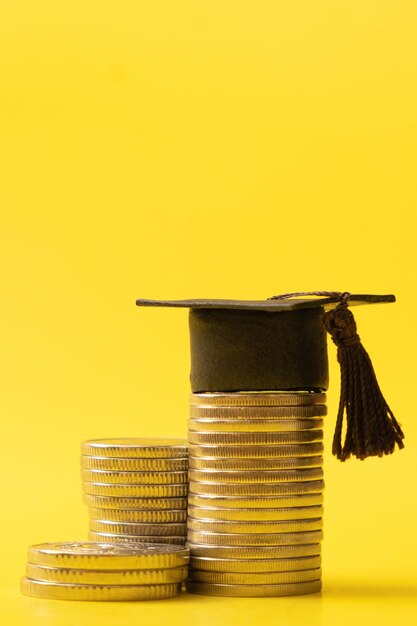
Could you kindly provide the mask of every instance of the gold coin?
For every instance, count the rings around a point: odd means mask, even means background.
[[[216,470],[189,470],[189,481],[199,481],[219,483],[261,483],[284,482],[297,482],[323,478],[323,468],[308,468],[306,469],[284,470],[276,470],[272,471],[266,470],[251,471],[231,470],[224,471]]]
[[[268,470],[297,469],[319,467],[323,466],[323,455],[312,456],[293,458],[267,458],[263,459],[255,458],[245,458],[241,459],[231,458],[219,458],[215,459],[211,458],[197,457],[193,456],[189,458],[189,469],[214,470],[226,471],[230,470],[241,471],[259,471]]]
[[[256,573],[298,571],[319,568],[321,567],[321,555],[295,558],[249,559],[240,558],[236,559],[205,557],[194,556],[190,558],[190,568],[208,572],[231,572],[242,573],[249,572]]]
[[[122,510],[129,509],[155,511],[185,509],[187,508],[187,496],[175,498],[171,497],[167,498],[162,498],[120,497],[104,496],[84,494],[83,499],[85,504],[91,507],[110,509],[118,509]]]
[[[187,537],[187,541],[191,543],[205,544],[221,546],[272,546],[317,543],[323,540],[323,532],[320,530],[302,532],[284,533],[267,533],[249,534],[227,533],[200,532],[192,530],[188,530]]]
[[[275,496],[234,496],[218,495],[196,494],[190,493],[188,497],[189,506],[207,507],[207,506],[232,510],[241,509],[251,509],[255,510],[264,509],[276,509],[315,506],[323,504],[323,493],[299,494]]]
[[[323,522],[322,518],[318,518],[298,520],[258,521],[233,521],[213,520],[188,517],[187,525],[189,531],[192,530],[202,533],[228,533],[245,534],[292,533],[305,532],[319,530],[323,529]]]
[[[145,458],[114,458],[95,456],[81,455],[81,467],[89,469],[95,469],[121,471],[149,471],[153,472],[158,471],[166,472],[179,471],[187,471],[188,467],[188,457],[173,459]]]
[[[240,445],[228,445],[224,447],[215,444],[203,445],[189,445],[190,455],[207,459],[219,460],[225,458],[231,461],[233,459],[266,459],[271,458],[275,459],[282,458],[296,458],[310,456],[323,453],[324,447],[322,442],[314,442],[310,443],[287,445],[258,445],[254,446]]]
[[[121,522],[161,523],[175,523],[186,522],[187,514],[187,510],[152,510],[130,509],[110,509],[89,507],[89,517],[93,519],[109,520]]]
[[[28,561],[33,564],[49,567],[64,568],[72,568],[100,570],[131,569],[160,569],[181,567],[188,564],[189,556],[189,549],[172,545],[151,545],[147,543],[139,544],[136,540],[134,543],[124,542],[120,545],[106,542],[71,542],[38,544],[30,547],[28,551]]]
[[[185,535],[181,536],[148,536],[140,536],[124,534],[116,534],[108,532],[98,532],[90,530],[89,535],[90,541],[95,542],[93,541],[112,543],[122,543],[126,541],[130,543],[137,542],[143,544],[172,544],[181,546],[185,546]]]
[[[188,436],[190,444],[223,446],[246,445],[254,447],[260,445],[270,445],[296,443],[320,442],[323,438],[323,430],[315,430],[313,431],[275,432],[241,432],[237,433],[229,432],[201,432],[189,431]]]
[[[166,523],[168,524],[158,523],[120,522],[118,521],[89,519],[89,527],[91,531],[118,534],[153,537],[154,536],[176,536],[185,535],[187,531],[187,523]]]
[[[81,444],[81,453],[85,455],[105,457],[140,458],[185,458],[188,454],[188,449],[187,442],[182,439],[144,438],[121,438],[117,439],[105,439],[85,441]]]
[[[297,482],[265,483],[217,483],[204,481],[190,481],[189,486],[191,494],[204,495],[244,496],[249,497],[257,495],[268,495],[272,496],[285,495],[291,495],[315,493],[322,493],[324,489],[324,480],[311,480],[313,481]]]
[[[193,506],[189,506],[188,511],[189,516],[199,519],[207,519],[225,521],[259,521],[271,521],[308,519],[317,518],[323,515],[323,506],[315,506],[284,508],[273,508],[269,509],[263,508],[245,508],[241,509],[209,507]]]
[[[188,567],[186,566],[166,569],[152,570],[136,570],[132,569],[124,570],[102,570],[59,568],[54,568],[27,563],[26,574],[27,578],[39,581],[47,581],[61,583],[71,583],[85,585],[149,585],[175,583],[179,583],[187,577]]]
[[[303,392],[288,393],[278,392],[251,392],[247,393],[239,392],[231,392],[229,393],[194,393],[190,395],[190,404],[193,406],[203,405],[218,406],[296,406],[322,404],[326,404],[326,394],[321,392],[317,393]]]
[[[265,560],[297,559],[305,557],[319,556],[321,553],[321,543],[313,543],[302,545],[259,546],[224,546],[212,545],[205,543],[197,543],[188,541],[186,545],[190,548],[191,558],[200,557],[211,559],[234,559],[244,561],[254,559],[258,561]]]
[[[134,472],[132,471],[126,472],[91,469],[82,469],[82,479],[88,482],[104,484],[147,485],[159,485],[184,484],[188,482],[187,472]]]
[[[116,497],[125,497],[129,498],[133,497],[146,498],[175,498],[187,496],[187,484],[163,485],[140,485],[118,484],[108,484],[84,481],[83,488],[85,494]]]
[[[291,407],[270,407],[266,406],[250,407],[213,407],[212,406],[191,406],[189,416],[194,419],[198,418],[237,419],[258,420],[262,419],[266,420],[270,419],[279,420],[279,418],[285,418],[296,421],[301,418],[311,418],[322,417],[327,414],[327,407],[324,405]]]
[[[266,419],[253,420],[243,419],[224,419],[203,418],[199,419],[192,419],[188,420],[188,426],[189,432],[197,431],[212,432],[231,432],[235,433],[246,432],[254,433],[255,432],[283,432],[313,430],[318,430],[323,428],[324,422],[322,418],[310,419],[278,420]]]
[[[32,580],[27,578],[22,578],[21,583],[21,591],[23,595],[41,598],[50,599],[81,601],[127,601],[150,600],[157,600],[174,597],[181,592],[182,584],[180,583],[153,585],[94,585],[66,584]]]
[[[188,581],[186,585],[187,592],[199,595],[234,597],[266,597],[289,596],[309,594],[319,592],[322,586],[321,580],[311,582],[273,585],[236,585],[214,584],[203,583]]]
[[[258,585],[279,584],[309,582],[320,579],[322,574],[320,567],[309,570],[270,572],[261,573],[257,572],[215,572],[190,569],[189,576],[189,580],[195,582],[207,583],[249,585]]]

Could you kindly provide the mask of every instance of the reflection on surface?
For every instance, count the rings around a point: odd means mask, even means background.
[[[298,626],[305,624],[309,626],[351,626],[378,622],[380,626],[396,623],[406,626],[415,626],[415,616],[417,612],[417,586],[411,582],[346,579],[331,579],[325,586],[322,593],[297,597],[279,598],[220,598],[200,596],[183,593],[180,597],[156,602],[110,603],[51,601],[21,596],[16,588],[3,591],[1,605],[7,616],[13,617],[13,623],[17,625],[44,626],[137,626],[140,621],[140,626],[178,625],[207,626],[253,626],[259,624]]]

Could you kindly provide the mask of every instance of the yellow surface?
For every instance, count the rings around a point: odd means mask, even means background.
[[[107,2],[2,0],[0,8],[0,161],[1,354],[2,476],[1,610],[12,624],[196,624],[321,624],[416,623],[416,469],[416,264],[416,4],[411,1],[211,1]],[[87,516],[81,498],[78,458],[80,440],[96,437],[186,434],[189,359],[186,312],[169,310],[137,310],[134,298],[230,297],[263,298],[281,292],[307,289],[344,289],[354,292],[397,293],[398,304],[358,309],[356,318],[385,394],[406,431],[406,449],[390,458],[339,463],[329,455],[339,384],[334,348],[330,346],[332,383],[327,428],[324,587],[322,596],[263,600],[224,600],[190,596],[154,604],[93,605],[39,601],[19,596],[18,585],[29,543],[86,538]]]

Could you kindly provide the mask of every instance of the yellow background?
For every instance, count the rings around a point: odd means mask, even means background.
[[[2,0],[0,8],[0,127],[1,405],[1,575],[3,586],[1,609],[14,624],[48,625],[145,623],[222,624],[284,623],[291,624],[412,623],[416,610],[416,348],[416,213],[417,8],[413,0],[184,1]],[[332,382],[326,432],[326,496],[323,595],[295,599],[229,600],[191,596],[161,603],[118,605],[50,602],[20,597],[18,587],[28,544],[46,541],[84,539],[87,532],[87,514],[80,495],[79,441],[94,437],[186,435],[189,366],[187,316],[184,311],[136,309],[135,298],[230,297],[261,299],[283,291],[331,289],[397,294],[398,304],[357,310],[358,325],[386,396],[406,431],[406,449],[390,458],[340,463],[329,454],[340,383],[334,348],[330,346]]]

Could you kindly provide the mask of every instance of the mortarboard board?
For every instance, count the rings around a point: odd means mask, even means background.
[[[332,452],[343,461],[353,454],[359,458],[392,453],[396,445],[403,447],[403,433],[381,392],[369,357],[358,336],[354,316],[347,306],[395,302],[395,295],[351,294],[347,292],[302,292],[277,296],[264,300],[226,300],[216,299],[160,300],[137,299],[137,306],[190,308],[189,319],[191,354],[191,386],[193,392],[318,391],[326,390],[328,386],[327,330],[337,347],[337,355],[341,368],[341,395]],[[345,442],[342,446],[343,419],[346,414]]]

